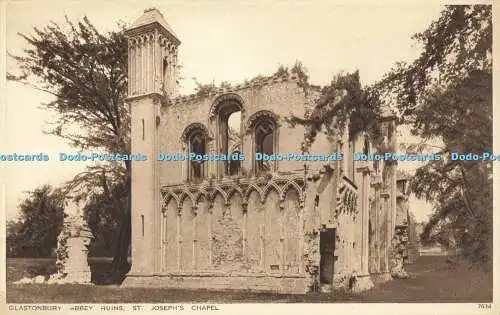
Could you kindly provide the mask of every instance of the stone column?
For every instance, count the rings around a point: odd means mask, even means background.
[[[211,178],[217,176],[216,162],[217,163],[219,162],[217,161],[210,161],[210,160],[206,162],[208,170],[208,178]],[[215,139],[211,137],[209,141],[208,140],[207,149],[208,153],[212,155],[212,156],[215,155],[216,151],[216,141]],[[209,126],[210,134],[215,134],[215,133],[212,129],[214,120],[211,118],[209,118]]]
[[[166,270],[166,261],[165,257],[167,253],[166,249],[167,239],[167,210],[166,206],[162,209],[161,220],[161,272],[165,272]]]
[[[386,242],[385,250],[383,254],[384,262],[384,267],[381,271],[381,275],[379,279],[382,281],[387,281],[392,279],[390,274],[389,267],[390,260],[389,260],[391,244],[392,234],[391,230],[392,228],[392,217],[390,209],[390,203],[389,199],[390,195],[387,191],[381,192],[382,204],[382,208],[385,214],[384,217],[386,221],[380,226],[386,229],[386,233],[385,244]]]
[[[128,46],[129,46],[128,59],[128,76],[129,80],[128,85],[128,95],[133,95],[135,92],[135,81],[132,79],[135,78],[135,68],[136,46],[136,40],[132,39],[129,39]]]
[[[298,259],[299,263],[299,274],[302,274],[304,270],[304,227],[305,223],[304,218],[307,216],[304,214],[305,208],[305,203],[302,197],[299,203],[300,210],[299,215],[299,228],[298,232],[299,238],[299,255]]]
[[[375,270],[376,273],[380,273],[380,222],[379,210],[380,208],[380,191],[381,185],[380,178],[376,177],[374,180],[373,187],[375,191],[375,212],[373,226],[375,230],[374,237],[374,242],[375,246],[374,255],[376,257]]]
[[[368,236],[369,232],[369,208],[370,170],[366,161],[362,161],[357,169],[357,170],[362,176],[361,191],[359,201],[360,199],[361,211],[361,227],[362,231],[361,238],[361,268],[360,273],[358,276],[356,289],[359,291],[371,289],[374,286],[370,276],[368,268],[369,264],[369,240]]]
[[[208,243],[209,251],[208,249],[209,257],[209,269],[213,269],[213,233],[212,228],[213,220],[213,202],[209,202],[208,215],[209,215],[208,226]]]
[[[246,203],[242,203],[243,220],[242,225],[242,234],[243,238],[242,251],[243,257],[245,261],[248,261],[247,250],[247,239],[248,211],[248,204]]]
[[[388,209],[390,217],[391,225],[390,234],[391,243],[394,236],[395,230],[396,219],[397,207],[397,190],[396,173],[396,169],[397,165],[393,162],[391,163],[387,162],[388,174],[388,182],[387,184],[389,196]]]
[[[284,274],[285,264],[285,234],[286,236],[285,228],[286,230],[285,223],[285,204],[284,200],[280,200],[279,202],[280,216],[280,220],[279,224],[280,230],[280,270],[281,274]]]
[[[192,266],[191,266],[193,270],[196,270],[197,264],[198,254],[197,256],[198,250],[197,227],[198,215],[198,208],[197,204],[192,206],[192,211],[194,216],[192,224],[193,241],[192,248]]]
[[[338,189],[337,185],[339,178],[339,161],[329,161],[328,165],[329,171],[333,171],[333,178],[331,178],[331,186],[329,189],[331,192],[331,196],[329,202],[327,217],[325,221],[321,220],[321,223],[332,223],[334,215],[337,202],[336,198],[337,194],[337,189]],[[328,135],[327,138],[331,145],[331,152],[337,152],[338,148],[337,139],[337,135]]]
[[[260,226],[259,231],[259,235],[260,255],[260,260],[259,265],[260,263],[260,268],[261,272],[267,271],[265,269],[265,242],[264,227],[264,223],[261,223]]]
[[[266,226],[265,219],[265,214],[263,217],[263,221],[260,221],[259,223],[258,236],[259,238],[260,256],[259,264],[261,272],[262,272],[266,271],[265,266],[265,253],[266,255],[265,248],[266,244],[265,233],[265,224]],[[260,206],[260,207],[264,207],[264,200],[261,199]]]
[[[176,257],[177,267],[177,271],[181,271],[182,253],[182,235],[181,231],[182,207],[178,206],[177,210],[176,223],[177,227],[176,231],[177,233],[176,237],[177,243],[177,250]]]
[[[189,168],[189,159],[185,158],[187,159],[181,163],[180,162],[181,170],[181,180],[183,181],[187,181],[189,180],[189,176],[188,172]],[[188,155],[189,151],[188,144],[183,142],[182,145],[182,153],[186,156]],[[189,142],[189,140],[186,141]]]

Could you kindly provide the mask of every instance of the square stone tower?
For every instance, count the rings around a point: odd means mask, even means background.
[[[131,214],[132,236],[132,267],[130,274],[152,273],[158,270],[158,251],[160,247],[158,228],[159,216],[158,167],[155,156],[158,148],[158,127],[161,117],[160,110],[162,98],[176,96],[176,88],[177,50],[180,42],[160,12],[155,8],[145,10],[143,15],[124,33],[128,39],[128,101],[131,109],[131,153],[141,153],[147,155],[147,161],[132,161],[132,204]]]

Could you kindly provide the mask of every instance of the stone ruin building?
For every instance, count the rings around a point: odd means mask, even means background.
[[[385,162],[352,161],[353,152],[375,153],[379,150],[364,131],[350,138],[347,131],[334,137],[319,134],[309,151],[318,153],[343,152],[343,161],[256,161],[254,153],[301,152],[301,142],[304,138],[304,127],[287,125],[284,119],[292,114],[301,117],[314,105],[315,90],[308,91],[300,84],[296,75],[287,73],[259,78],[243,84],[188,96],[179,96],[176,89],[178,50],[181,42],[158,10],[149,8],[127,31],[129,80],[128,101],[131,107],[132,152],[148,154],[148,161],[133,161],[132,174],[132,265],[123,286],[153,286],[175,288],[236,289],[296,293],[343,288],[355,290],[370,289],[374,283],[391,280],[391,242],[404,226],[404,207],[398,207],[398,200],[404,200],[404,184],[399,187],[395,163]],[[241,161],[157,161],[156,152],[174,153],[221,154],[242,153],[246,158]],[[395,117],[388,115],[381,120],[385,148],[396,148]],[[229,127],[236,120],[238,128]]]

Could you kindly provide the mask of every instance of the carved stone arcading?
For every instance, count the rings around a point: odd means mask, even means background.
[[[133,29],[126,30],[124,35],[131,39],[139,39],[143,40],[147,36],[152,36],[161,39],[161,41],[167,42],[176,47],[180,45],[180,41],[176,37],[169,33],[169,31],[164,29],[160,24],[155,22],[150,24],[141,26]]]
[[[265,201],[267,195],[272,191],[276,192],[280,200],[284,200],[287,192],[291,189],[295,190],[300,201],[305,199],[303,188],[306,179],[302,176],[274,176],[272,179],[265,181],[258,179],[251,179],[229,180],[218,182],[212,182],[206,181],[200,184],[186,184],[167,186],[161,187],[161,205],[167,205],[173,198],[178,207],[182,208],[185,199],[189,199],[194,206],[198,206],[199,201],[202,197],[212,205],[216,198],[219,194],[223,199],[225,205],[229,203],[232,195],[239,194],[242,200],[242,204],[248,204],[249,199],[252,192],[257,192],[260,198],[261,202]]]
[[[129,37],[128,40],[129,48],[136,48],[141,46],[145,44],[146,43],[152,42],[155,40],[155,36],[154,33],[148,33],[144,34],[139,34],[133,37]]]

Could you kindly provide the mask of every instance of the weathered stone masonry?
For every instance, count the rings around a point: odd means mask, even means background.
[[[350,139],[346,131],[333,137],[320,134],[310,149],[311,153],[343,152],[345,161],[311,162],[297,160],[258,162],[254,159],[255,152],[276,153],[300,152],[305,129],[299,126],[291,127],[284,120],[292,114],[301,117],[313,106],[315,91],[306,91],[295,75],[286,74],[260,78],[237,86],[218,89],[205,94],[177,97],[176,84],[177,55],[180,42],[160,13],[153,8],[145,12],[126,33],[129,39],[129,99],[132,121],[132,152],[147,153],[148,161],[132,162],[132,268],[124,282],[125,286],[153,286],[190,288],[239,289],[299,293],[343,287],[354,290],[368,289],[373,286],[372,280],[390,280],[390,245],[395,231],[396,195],[395,166],[352,161],[353,152],[377,152],[366,133],[361,133]],[[208,161],[156,161],[156,152],[187,154],[243,154],[245,159],[238,162]],[[386,148],[395,145],[394,120],[389,116],[383,121]],[[241,113],[238,130],[231,130],[229,118],[235,112]]]

